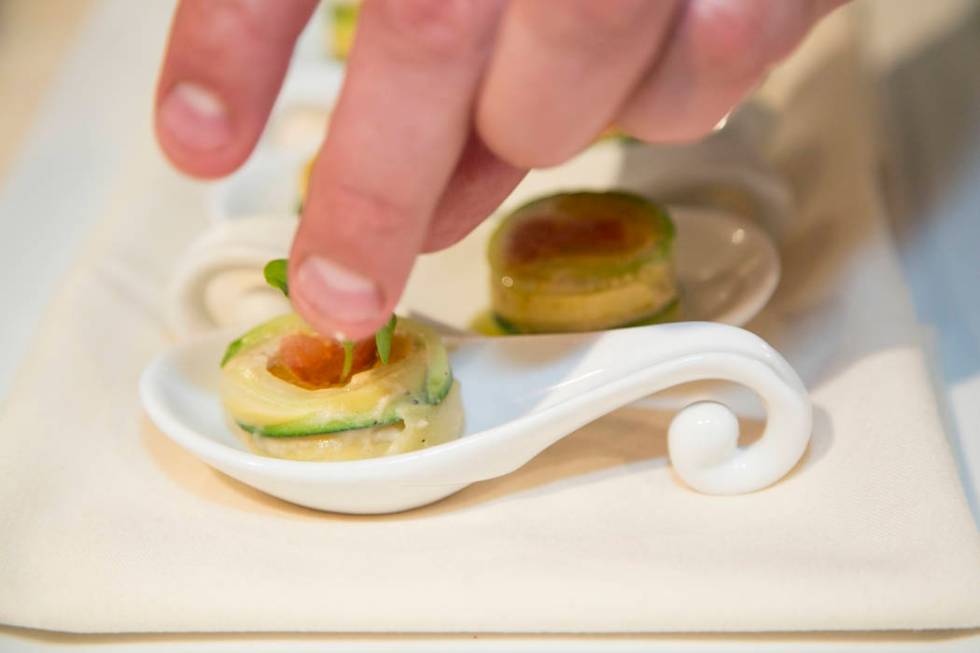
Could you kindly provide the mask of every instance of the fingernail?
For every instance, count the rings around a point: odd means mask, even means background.
[[[204,87],[195,83],[183,82],[173,87],[163,101],[160,108],[161,125],[168,131],[182,144],[193,149],[204,150],[216,149],[230,142],[232,135],[232,129],[226,106],[216,94]]]
[[[297,292],[319,313],[330,320],[348,324],[372,320],[378,318],[382,311],[384,303],[380,289],[375,282],[344,266],[328,259],[316,256],[309,256],[300,266],[297,276]]]

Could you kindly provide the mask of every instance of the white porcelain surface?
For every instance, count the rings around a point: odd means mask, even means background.
[[[725,379],[753,389],[767,406],[768,420],[763,436],[748,447],[737,447],[738,427],[733,414],[720,403],[700,402],[682,409],[669,427],[669,453],[677,473],[691,488],[710,494],[738,494],[762,489],[778,480],[797,463],[808,443],[812,413],[805,388],[785,360],[757,336],[735,327],[704,323],[683,323],[586,334],[500,338],[463,338],[450,342],[452,368],[461,385],[466,420],[465,435],[454,442],[407,454],[359,461],[326,463],[287,461],[263,457],[247,452],[227,427],[217,391],[218,361],[232,334],[212,334],[171,349],[148,367],[141,381],[141,398],[153,422],[175,442],[226,474],[284,500],[319,509],[355,513],[395,512],[434,502],[474,482],[506,474],[523,465],[549,445],[587,423],[640,397],[677,384],[706,379]]]
[[[764,307],[777,287],[781,271],[779,256],[771,238],[752,222],[734,214],[715,209],[673,208],[677,228],[676,257],[677,276],[683,293],[683,311],[685,319],[715,321],[735,325],[745,324]]]

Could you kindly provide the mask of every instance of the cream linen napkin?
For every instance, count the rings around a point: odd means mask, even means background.
[[[817,415],[812,447],[800,468],[776,486],[752,495],[722,498],[699,495],[677,484],[664,460],[666,416],[627,408],[561,441],[514,475],[478,484],[430,508],[388,517],[343,517],[297,508],[248,489],[210,470],[155,431],[139,409],[134,385],[142,366],[170,341],[163,328],[164,282],[175,258],[205,221],[160,205],[160,198],[186,195],[188,187],[153,158],[151,144],[132,164],[122,200],[53,301],[0,420],[0,623],[70,631],[259,631],[607,632],[886,629],[980,626],[980,542],[964,500],[940,423],[896,259],[878,212],[865,106],[845,25],[837,21],[821,29],[814,70],[784,90],[791,117],[778,137],[774,157],[797,185],[802,209],[787,236],[785,282],[756,328],[787,354],[811,387]]]

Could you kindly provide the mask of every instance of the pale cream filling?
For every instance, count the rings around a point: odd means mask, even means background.
[[[647,317],[661,310],[676,299],[677,290],[673,267],[669,261],[661,261],[644,266],[634,274],[624,276],[606,288],[581,292],[550,293],[545,291],[529,292],[510,288],[501,283],[493,283],[492,292],[493,309],[500,316],[524,332],[547,332],[586,331],[618,327]]]

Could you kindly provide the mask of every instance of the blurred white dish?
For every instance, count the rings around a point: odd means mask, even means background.
[[[300,183],[303,166],[316,154],[316,144],[305,149],[266,149],[254,155],[234,174],[214,184],[210,197],[210,215],[214,222],[222,222],[249,219],[257,215],[273,215],[287,217],[297,215],[300,204]]]
[[[331,60],[305,60],[297,58],[293,62],[273,109],[262,142],[262,148],[274,151],[312,151],[323,141],[330,114],[342,84],[344,71],[343,66]]]
[[[756,335],[730,326],[702,323],[684,323],[584,334],[498,338],[464,338],[449,342],[451,366],[461,385],[466,423],[464,435],[456,441],[405,454],[347,462],[302,462],[267,458],[248,452],[230,431],[218,394],[219,360],[232,334],[214,333],[175,347],[155,360],[144,372],[139,386],[143,403],[154,424],[178,444],[226,474],[277,497],[316,509],[354,513],[378,513],[405,510],[439,500],[474,482],[500,476],[519,468],[548,446],[587,423],[634,400],[673,385],[707,379],[725,379],[753,389],[767,405],[768,419],[763,437],[745,448],[737,447],[738,421],[726,406],[710,401],[683,407],[670,426],[668,448],[676,473],[692,488],[710,494],[737,494],[763,489],[785,475],[801,457],[809,440],[812,410],[804,386],[785,360]]]

